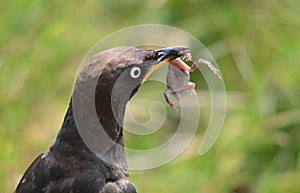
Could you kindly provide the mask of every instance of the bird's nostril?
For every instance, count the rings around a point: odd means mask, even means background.
[[[158,56],[158,61],[161,61],[165,58],[163,53],[159,53]]]

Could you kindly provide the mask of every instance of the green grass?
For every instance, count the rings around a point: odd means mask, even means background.
[[[174,26],[189,32],[207,46],[216,58],[222,73],[228,93],[228,109],[222,133],[212,150],[200,158],[197,154],[200,142],[196,140],[183,155],[169,164],[153,170],[140,172],[131,172],[132,179],[140,192],[196,192],[256,192],[263,193],[300,192],[299,178],[300,156],[300,75],[300,53],[300,21],[299,16],[300,4],[297,0],[274,1],[220,1],[216,3],[208,1],[131,1],[122,3],[117,1],[62,2],[54,1],[1,1],[0,6],[0,151],[0,185],[2,192],[12,192],[22,174],[37,155],[45,150],[52,143],[61,124],[70,96],[77,69],[86,52],[99,40],[110,33],[122,28],[137,24],[156,23]],[[163,142],[166,133],[162,132],[144,139],[137,140],[128,134],[125,142],[131,147],[144,148]],[[204,79],[193,76],[193,82],[199,82]],[[203,131],[196,134],[197,139],[202,139]]]

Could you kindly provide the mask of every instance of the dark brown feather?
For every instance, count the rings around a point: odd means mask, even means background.
[[[112,157],[113,164],[109,164],[103,161],[94,154],[86,145],[79,134],[74,118],[71,99],[65,118],[59,133],[54,143],[47,152],[40,155],[31,165],[25,173],[17,187],[16,193],[41,193],[45,192],[54,193],[70,192],[77,193],[132,193],[136,192],[135,188],[129,180],[124,150],[118,152],[112,148],[108,152]],[[111,105],[111,93],[115,82],[122,73],[128,68],[133,65],[143,66],[147,63],[156,63],[157,57],[154,51],[149,51],[131,47],[118,47],[101,52],[90,59],[88,63],[82,70],[77,79],[74,89],[77,95],[76,100],[85,100],[85,93],[80,90],[82,88],[95,92],[95,102],[98,118],[109,137],[119,145],[124,146],[123,140],[122,123],[116,121],[113,112],[113,107]],[[124,116],[126,104],[132,95],[127,98],[121,99],[117,109],[118,116]],[[96,91],[92,91],[93,87],[90,83],[96,80],[97,84]],[[83,114],[88,109],[81,109]]]

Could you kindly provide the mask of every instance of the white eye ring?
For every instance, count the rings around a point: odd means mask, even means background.
[[[130,71],[130,76],[133,78],[138,78],[140,76],[141,72],[140,68],[138,67],[133,67]]]

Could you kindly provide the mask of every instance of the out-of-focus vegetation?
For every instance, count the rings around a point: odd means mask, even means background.
[[[258,192],[265,193],[300,192],[300,85],[300,37],[300,2],[296,0],[266,1],[217,1],[219,2],[193,0],[185,1],[167,1],[163,0],[145,1],[31,1],[0,1],[0,162],[0,192],[12,192],[21,176],[36,156],[47,149],[54,139],[60,127],[70,96],[77,68],[85,53],[99,40],[110,33],[127,26],[148,23],[156,23],[174,26],[189,32],[204,44],[216,58],[223,75],[227,90],[228,108],[223,130],[217,142],[209,152],[201,157],[197,155],[198,147],[203,133],[199,132],[185,153],[176,160],[165,166],[145,172],[131,172],[132,179],[139,192],[163,192],[167,193],[196,192],[233,192],[237,193]],[[135,142],[131,136],[127,134],[126,143],[130,146],[144,146],[143,141]],[[194,82],[201,81],[201,77],[192,76]]]

